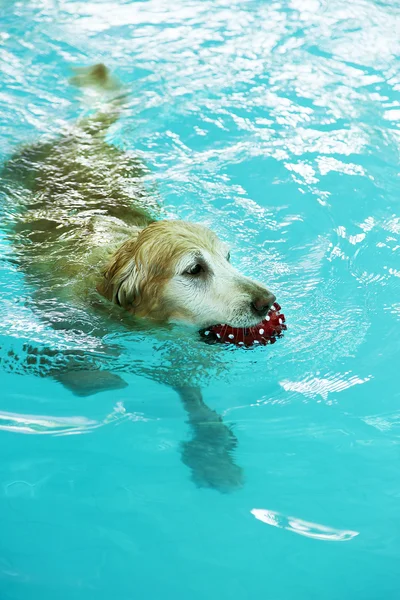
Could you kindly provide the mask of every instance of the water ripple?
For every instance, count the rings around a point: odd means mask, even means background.
[[[100,426],[99,422],[78,416],[74,417],[66,417],[37,415],[21,414],[1,411],[0,414],[0,431],[7,431],[16,433],[33,434],[42,434],[67,435],[85,433]]]
[[[278,382],[285,391],[296,392],[301,394],[307,398],[316,398],[321,397],[325,402],[330,394],[341,392],[356,385],[361,385],[371,380],[371,376],[361,378],[358,376],[350,373],[346,373],[342,375],[338,374],[334,374],[323,377],[317,377],[313,374],[307,376],[301,381],[295,381],[285,380]]]
[[[340,542],[349,541],[359,535],[359,532],[348,530],[342,530],[329,527],[316,523],[305,521],[296,517],[286,516],[274,511],[262,509],[252,509],[251,512],[256,519],[274,527],[287,530],[300,535],[317,540],[324,541]]]
[[[111,424],[118,425],[124,420],[135,421],[145,421],[149,420],[140,414],[128,412],[120,401],[115,406],[110,414],[100,421],[81,416],[74,416],[70,417],[24,414],[0,411],[0,431],[6,431],[15,433],[64,436],[88,433],[102,426]]]

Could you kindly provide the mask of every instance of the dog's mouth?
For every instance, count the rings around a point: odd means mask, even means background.
[[[264,319],[250,326],[242,327],[234,327],[229,325],[223,324],[216,325],[200,330],[201,337],[209,344],[219,343],[232,344],[248,347],[255,345],[265,345],[268,343],[274,343],[278,337],[282,337],[283,331],[287,329],[284,314],[280,313],[281,308],[279,304],[275,302]]]
[[[234,322],[226,322],[222,325],[221,323],[210,323],[206,325],[208,326],[203,326],[201,330],[205,330],[210,329],[217,327],[226,326],[236,330],[247,329],[255,327],[267,318],[271,310],[273,310],[273,306],[264,316],[258,316],[246,314],[237,318],[232,320]]]

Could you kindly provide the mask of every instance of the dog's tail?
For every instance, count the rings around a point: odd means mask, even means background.
[[[107,91],[115,91],[121,89],[122,85],[118,78],[112,75],[107,67],[103,63],[99,63],[92,66],[86,67],[77,67],[73,68],[74,76],[70,78],[70,83],[78,87],[85,88],[92,88]]]
[[[88,117],[81,118],[78,123],[79,127],[89,133],[95,134],[104,133],[119,117],[123,108],[126,103],[127,93],[123,85],[117,77],[111,74],[110,70],[103,64],[99,63],[89,67],[77,67],[73,68],[74,75],[69,80],[72,85],[81,88],[89,93],[92,107],[94,102],[96,108],[96,112]]]

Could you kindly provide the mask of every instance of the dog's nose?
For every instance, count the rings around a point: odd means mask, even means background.
[[[275,295],[271,293],[264,296],[256,298],[252,301],[251,305],[253,309],[256,314],[261,316],[266,315],[268,311],[274,303],[276,299]]]

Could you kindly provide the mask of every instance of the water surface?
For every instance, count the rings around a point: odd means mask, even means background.
[[[2,400],[0,410],[1,483],[0,492],[0,587],[3,600],[66,598],[220,598],[245,599],[263,595],[277,600],[397,599],[399,584],[399,399],[400,229],[398,172],[400,103],[399,93],[400,11],[397,2],[359,1],[206,1],[90,2],[42,0],[3,3],[0,30],[0,105],[2,130],[0,157],[3,162],[20,146],[57,133],[86,110],[78,91],[67,84],[71,66],[104,61],[131,89],[128,108],[109,133],[109,141],[140,156],[151,170],[146,183],[162,204],[167,215],[205,223],[232,245],[232,262],[247,275],[264,281],[276,294],[288,320],[288,334],[275,345],[253,351],[226,351],[227,376],[211,377],[203,391],[205,402],[231,425],[238,441],[233,458],[245,473],[245,485],[229,495],[196,486],[181,458],[181,443],[191,438],[186,414],[174,390],[124,369],[128,388],[79,399],[53,380],[22,369],[27,344],[42,348],[97,350],[96,340],[87,335],[78,339],[47,327],[31,306],[31,289],[13,257],[13,250],[5,234],[2,238],[0,326]],[[155,360],[152,343],[133,333],[110,330],[108,338],[123,348],[118,368],[140,359],[145,366]],[[6,197],[3,210],[12,212],[13,204]]]

